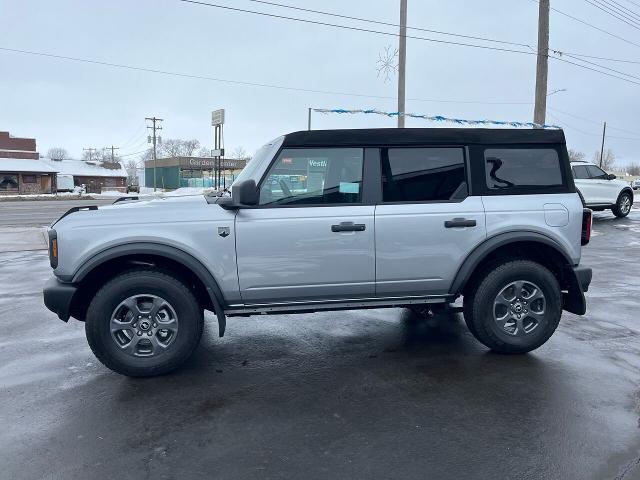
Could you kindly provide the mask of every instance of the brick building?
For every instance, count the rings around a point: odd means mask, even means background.
[[[0,132],[0,195],[56,193],[56,175],[57,169],[39,160],[35,139],[13,137],[7,132]]]

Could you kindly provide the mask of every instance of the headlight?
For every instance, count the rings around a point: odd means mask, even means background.
[[[57,268],[58,264],[58,247],[57,232],[53,229],[48,229],[49,247],[49,255],[50,265],[53,269]]]

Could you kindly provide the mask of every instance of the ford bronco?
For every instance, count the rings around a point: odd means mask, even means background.
[[[191,196],[142,200],[127,197],[110,206],[73,208],[49,228],[49,256],[54,275],[44,287],[44,303],[63,320],[84,320],[88,343],[99,360],[112,370],[132,377],[162,374],[179,367],[193,353],[202,335],[205,309],[216,314],[220,337],[225,333],[226,317],[388,307],[459,309],[453,303],[462,296],[462,312],[471,334],[491,350],[509,354],[529,352],[545,343],[557,328],[563,309],[581,316],[586,312],[585,293],[591,280],[591,269],[580,266],[581,247],[590,241],[591,211],[584,208],[574,183],[562,130],[470,129],[366,129],[294,132],[280,137],[262,147],[233,183],[230,196]]]

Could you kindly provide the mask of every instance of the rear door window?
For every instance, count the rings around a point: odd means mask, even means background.
[[[467,192],[464,152],[462,148],[388,148],[383,155],[382,169],[383,177],[383,202],[413,202],[446,201],[466,198]]]
[[[486,187],[491,191],[503,193],[516,192],[522,190],[528,193],[544,193],[545,189],[556,189],[564,185],[561,165],[559,155],[555,149],[537,148],[489,148],[484,151]]]

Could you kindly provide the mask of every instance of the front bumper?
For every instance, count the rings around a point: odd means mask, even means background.
[[[57,314],[60,319],[66,322],[69,320],[72,300],[78,288],[76,285],[64,283],[54,276],[47,281],[43,290],[43,294],[45,306],[51,311]]]

